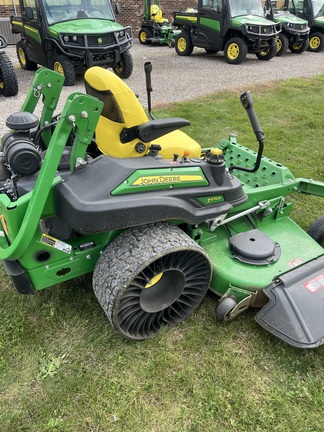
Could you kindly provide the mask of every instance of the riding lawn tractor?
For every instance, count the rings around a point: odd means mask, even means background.
[[[285,197],[295,193],[324,197],[324,182],[295,177],[288,168],[262,155],[264,136],[255,113],[250,92],[241,94],[241,102],[247,113],[259,144],[257,153],[239,144],[235,135],[221,141],[218,146],[198,150],[197,143],[179,129],[190,123],[182,118],[163,119],[147,118],[136,97],[125,83],[108,70],[95,66],[85,73],[86,94],[76,92],[69,96],[60,115],[54,115],[64,78],[56,72],[44,68],[37,71],[21,111],[10,115],[5,123],[10,131],[1,140],[0,182],[0,258],[19,293],[29,294],[93,271],[93,289],[107,317],[117,332],[129,339],[142,340],[154,335],[163,327],[171,327],[183,321],[196,310],[209,289],[219,297],[216,314],[219,319],[230,320],[250,307],[260,308],[255,319],[267,330],[293,346],[304,348],[317,347],[324,342],[322,319],[324,311],[324,217],[320,217],[306,234],[290,217],[292,205]],[[40,119],[33,113],[39,101],[44,103]],[[149,95],[151,64],[145,65]]]

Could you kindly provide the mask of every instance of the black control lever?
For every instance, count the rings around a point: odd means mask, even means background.
[[[148,112],[151,119],[156,120],[156,119],[152,113],[151,108],[151,93],[153,89],[152,88],[151,81],[152,63],[150,62],[145,62],[144,67],[144,69],[146,77],[146,88],[147,94],[148,108]]]
[[[253,168],[251,169],[239,166],[232,166],[228,169],[231,171],[235,169],[247,172],[251,172],[251,173],[255,172],[259,169],[262,157],[264,145],[263,141],[264,139],[264,134],[261,128],[255,112],[253,106],[253,99],[250,91],[247,91],[240,96],[240,98],[242,105],[247,111],[252,128],[255,134],[259,144],[259,147],[255,164]]]

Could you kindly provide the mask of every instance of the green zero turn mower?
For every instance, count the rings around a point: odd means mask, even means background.
[[[114,93],[114,84],[121,80],[108,70],[95,66],[87,71],[85,77],[87,94],[76,92],[69,95],[60,116],[53,116],[64,80],[61,75],[48,69],[38,69],[21,112],[10,115],[6,122],[9,132],[2,138],[1,149],[0,216],[1,220],[0,257],[17,290],[24,294],[29,294],[93,271],[93,289],[104,311],[115,329],[126,338],[141,340],[154,335],[164,326],[171,327],[184,320],[195,311],[209,289],[220,297],[216,312],[219,319],[230,320],[250,307],[260,308],[255,319],[267,330],[293,346],[305,348],[317,347],[324,342],[323,316],[324,308],[324,217],[319,218],[307,234],[289,218],[292,204],[285,199],[294,192],[324,197],[324,182],[295,177],[287,167],[262,156],[264,136],[254,111],[251,94],[247,92],[241,95],[241,102],[247,113],[259,144],[258,154],[240,145],[234,135],[221,141],[218,147],[205,149],[197,156],[188,149],[180,153],[177,149],[172,158],[166,158],[160,137],[173,139],[177,129],[190,123],[183,119],[133,120],[133,124],[124,122],[126,114]],[[96,126],[103,118],[120,126],[115,142],[111,137],[105,144],[97,142]],[[138,157],[111,156],[106,149],[116,143]],[[38,101],[44,102],[40,119],[33,113]],[[109,80],[113,75],[115,80],[109,88]]]

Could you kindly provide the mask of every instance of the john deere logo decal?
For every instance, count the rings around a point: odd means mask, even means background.
[[[190,181],[191,182],[197,182],[203,181],[203,177],[200,175],[167,175],[163,176],[147,176],[138,178],[135,182],[133,182],[132,186],[142,186],[153,185],[170,184],[186,182]]]
[[[99,44],[102,44],[103,41],[102,38],[98,38],[97,40]]]

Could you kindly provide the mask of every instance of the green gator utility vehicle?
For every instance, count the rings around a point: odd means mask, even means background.
[[[301,18],[307,20],[310,27],[309,44],[308,50],[314,52],[321,52],[324,48],[324,0],[303,0],[299,1],[295,0],[285,0],[284,7],[292,13]]]
[[[264,16],[264,10],[261,0],[253,0],[246,2],[239,0],[198,0],[198,10],[193,12],[175,12],[173,24],[182,30],[181,34],[174,41],[176,52],[182,56],[190,55],[195,47],[204,48],[207,53],[216,53],[223,50],[227,62],[231,64],[239,64],[245,60],[247,53],[255,53],[260,60],[269,60],[274,57],[277,51],[277,38],[281,29],[281,25],[267,20]]]
[[[266,0],[266,11],[265,9],[266,17],[270,20],[281,24],[282,28],[277,40],[278,48],[276,56],[281,56],[289,49],[292,53],[299,54],[303,53],[308,48],[309,42],[309,35],[310,29],[307,21],[292,14],[285,7],[284,9],[282,0]]]
[[[133,62],[129,50],[132,45],[132,32],[130,27],[124,27],[117,23],[109,0],[20,0],[21,16],[11,16],[12,33],[21,33],[22,38],[17,44],[17,54],[22,69],[29,70],[35,70],[39,64],[65,75],[65,85],[70,86],[75,84],[76,74],[81,73],[88,68],[95,65],[112,68],[117,75],[123,78],[129,77],[133,69]]]

